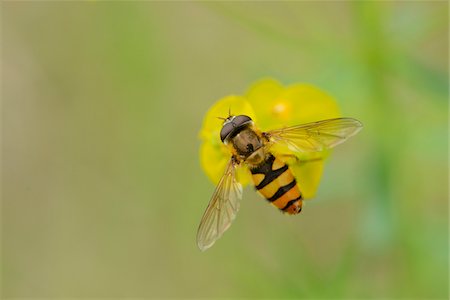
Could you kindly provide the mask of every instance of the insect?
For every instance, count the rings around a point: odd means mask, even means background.
[[[230,149],[230,159],[205,211],[200,223],[197,234],[197,246],[203,251],[211,247],[223,234],[229,228],[239,209],[239,202],[242,197],[242,186],[237,180],[235,175],[237,167],[243,164],[250,170],[254,184],[258,192],[273,205],[286,214],[294,215],[300,213],[302,208],[302,201],[301,184],[296,181],[290,168],[278,155],[271,153],[271,147],[278,143],[285,144],[292,152],[316,152],[331,148],[342,143],[362,129],[362,125],[358,120],[351,118],[340,118],[330,119],[264,132],[260,131],[249,116],[243,115],[234,116],[230,115],[224,121],[220,134],[221,141]]]

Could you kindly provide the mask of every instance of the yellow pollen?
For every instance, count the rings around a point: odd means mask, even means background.
[[[283,119],[288,119],[290,115],[291,111],[289,103],[287,103],[284,101],[277,101],[272,108],[272,112],[275,117]]]
[[[283,103],[279,103],[277,104],[273,107],[273,110],[276,115],[277,114],[282,114],[286,109],[286,105]]]

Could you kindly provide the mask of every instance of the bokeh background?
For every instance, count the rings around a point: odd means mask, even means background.
[[[7,2],[1,2],[2,102],[2,216],[2,298],[29,297],[88,297],[209,298],[279,298],[330,299],[397,298],[448,299],[448,69],[448,1],[260,2]],[[360,134],[335,150],[328,161],[316,199],[306,203],[302,216],[284,217],[247,187],[238,219],[220,241],[204,254],[196,248],[195,237],[198,224],[214,187],[200,167],[198,134],[204,114],[217,99],[230,94],[243,94],[253,81],[269,76],[286,84],[307,81],[336,97],[344,115],[360,119],[366,127]]]

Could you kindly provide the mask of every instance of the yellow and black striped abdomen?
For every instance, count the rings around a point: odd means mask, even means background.
[[[297,214],[301,211],[302,205],[302,196],[296,181],[290,169],[284,162],[270,154],[269,154],[266,160],[258,166],[250,169],[256,189],[272,204],[284,212],[291,214]]]

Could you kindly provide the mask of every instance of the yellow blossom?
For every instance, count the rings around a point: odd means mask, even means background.
[[[334,99],[314,86],[307,84],[296,84],[284,86],[277,81],[269,78],[260,80],[252,85],[244,96],[228,96],[217,101],[209,110],[204,118],[200,136],[202,143],[200,150],[200,159],[202,167],[210,179],[217,184],[223,174],[226,164],[231,156],[227,147],[222,144],[219,136],[223,121],[217,117],[226,118],[231,110],[232,115],[247,115],[252,118],[256,126],[263,131],[267,131],[284,127],[333,118],[340,117],[339,109]],[[330,151],[325,151],[313,153],[294,153],[286,147],[278,145],[271,148],[271,152],[283,159],[289,155],[295,155],[299,160],[285,158],[291,168],[305,198],[312,198],[316,192],[322,175],[324,161]],[[243,165],[238,169],[237,176],[238,180],[244,185],[251,182],[249,171]]]

